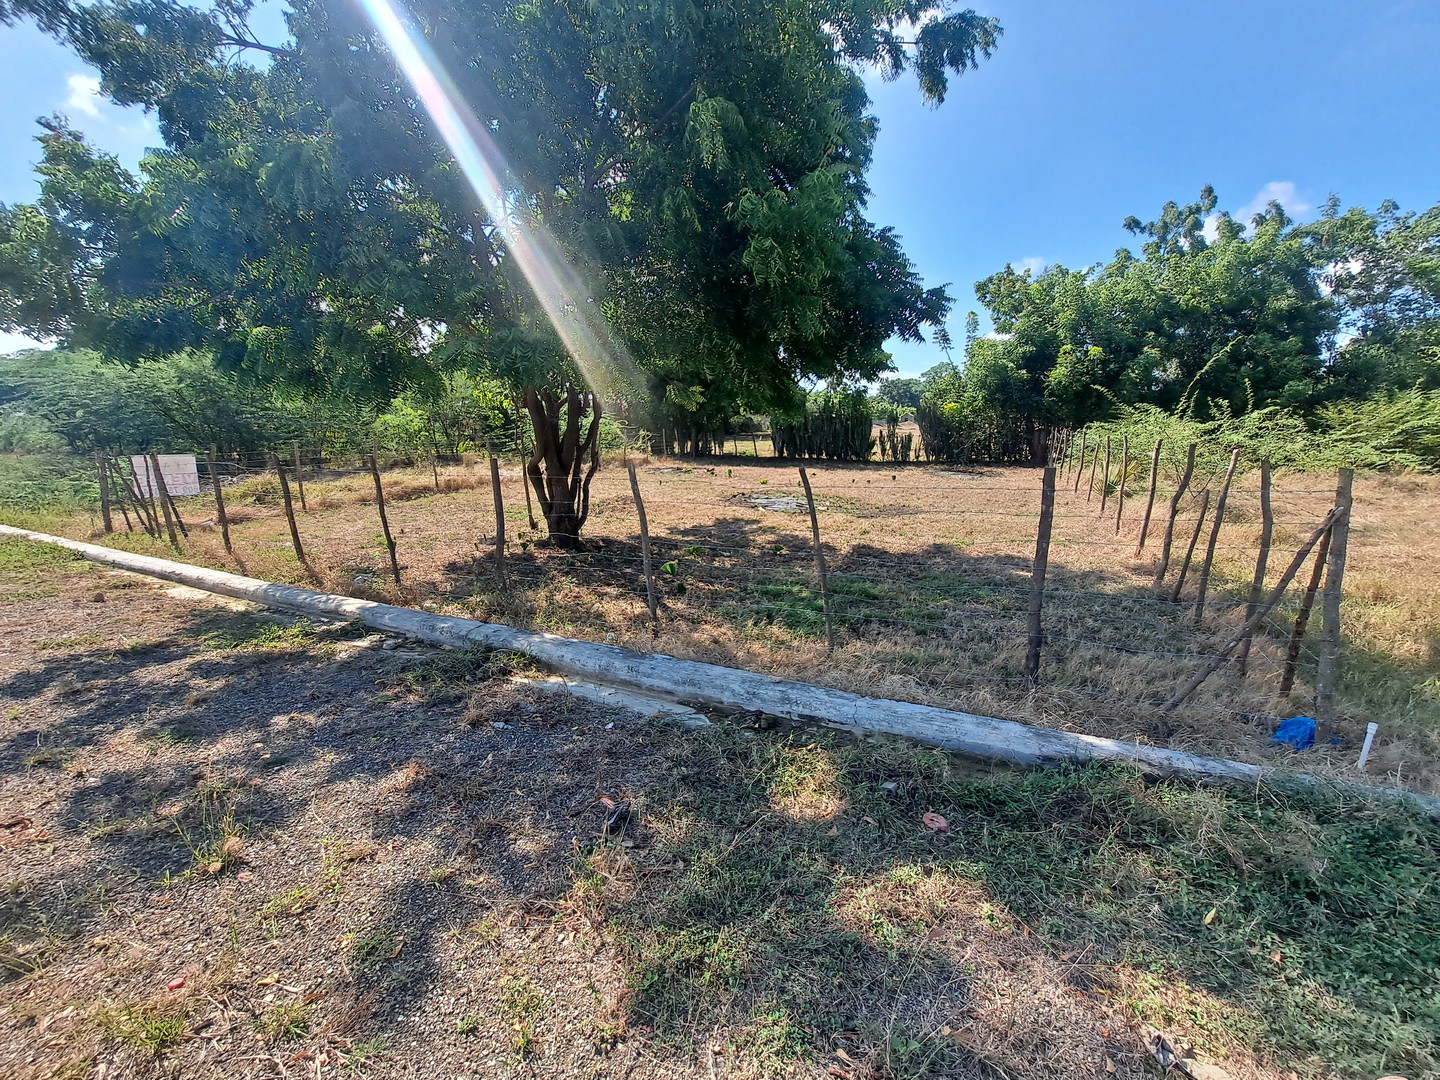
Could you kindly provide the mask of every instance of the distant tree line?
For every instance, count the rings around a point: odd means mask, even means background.
[[[1244,225],[1222,211],[1208,186],[1194,204],[1167,204],[1154,221],[1126,220],[1126,228],[1144,239],[1139,255],[1123,248],[1110,263],[1076,271],[1053,265],[1036,274],[1008,266],[975,286],[997,332],[986,339],[969,334],[963,363],[939,365],[920,379],[881,384],[879,395],[889,401],[918,392],[915,410],[927,456],[940,461],[1042,461],[1047,431],[1114,420],[1134,406],[1153,406],[1176,417],[1205,421],[1278,408],[1315,426],[1343,414],[1404,416],[1408,407],[1422,428],[1431,414],[1426,393],[1440,389],[1440,206],[1410,214],[1387,202],[1374,212],[1327,203],[1317,221],[1296,225],[1275,202]]]

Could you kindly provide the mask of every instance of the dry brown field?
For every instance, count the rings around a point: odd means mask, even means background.
[[[583,551],[551,548],[529,520],[518,461],[501,467],[507,541],[503,587],[494,562],[495,517],[487,469],[478,461],[440,467],[438,493],[429,467],[386,469],[384,482],[402,569],[402,588],[391,584],[369,473],[339,468],[310,470],[298,528],[315,575],[309,580],[293,554],[273,473],[227,487],[236,559],[225,556],[209,496],[179,500],[191,532],[183,559],[335,591],[793,677],[851,691],[934,704],[1116,738],[1253,760],[1286,760],[1268,741],[1278,718],[1309,712],[1320,622],[1318,606],[1291,695],[1276,692],[1300,584],[1258,634],[1244,679],[1228,664],[1174,713],[1159,706],[1238,627],[1260,533],[1256,477],[1237,478],[1218,543],[1209,597],[1197,620],[1195,584],[1207,523],[1180,604],[1170,600],[1176,570],[1193,533],[1203,483],[1198,481],[1179,505],[1171,573],[1158,591],[1153,582],[1169,490],[1162,481],[1144,553],[1134,554],[1146,495],[1142,469],[1132,475],[1118,532],[1114,500],[1064,474],[1058,486],[1044,610],[1045,639],[1038,687],[1025,681],[1026,609],[1040,500],[1040,471],[1031,468],[811,463],[837,641],[828,651],[808,518],[795,464],[748,456],[697,460],[636,459],[656,556],[662,613],[654,626],[647,616],[635,505],[618,454],[595,477]],[[1299,761],[1310,772],[1349,774],[1368,720],[1381,724],[1369,776],[1434,794],[1440,753],[1440,574],[1432,523],[1440,498],[1440,477],[1363,475],[1357,478],[1346,580],[1338,714]],[[1333,502],[1333,475],[1281,472],[1273,483],[1275,530],[1268,580],[1272,583]],[[93,539],[99,522],[75,518],[34,524]],[[107,542],[158,555],[170,548],[143,535],[116,534]]]

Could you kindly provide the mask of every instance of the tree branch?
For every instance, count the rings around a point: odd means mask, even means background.
[[[295,51],[289,48],[267,45],[263,43],[233,34],[220,38],[220,45],[231,46],[241,49],[257,50],[273,55],[286,57],[295,55]]]

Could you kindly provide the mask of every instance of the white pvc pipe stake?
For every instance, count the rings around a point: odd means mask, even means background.
[[[1363,771],[1371,751],[1375,736],[1378,730],[1378,724],[1374,722],[1367,723],[1367,729],[1360,755],[1356,765],[1357,771]]]

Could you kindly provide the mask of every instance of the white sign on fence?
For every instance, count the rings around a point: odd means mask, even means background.
[[[157,455],[161,478],[168,493],[172,496],[197,495],[201,493],[196,456],[183,455]],[[135,455],[130,458],[135,480],[136,495],[147,499],[158,496],[158,490],[153,490],[151,467],[148,457],[144,455]]]

